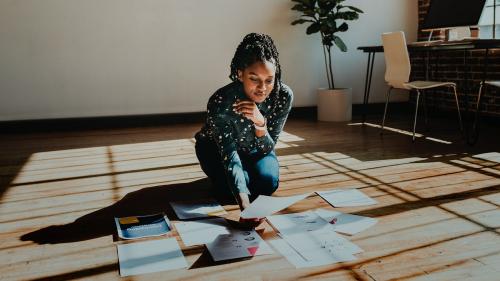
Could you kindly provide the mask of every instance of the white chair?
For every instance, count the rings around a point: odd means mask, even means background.
[[[383,133],[390,94],[393,89],[417,90],[415,114],[413,128],[413,141],[415,141],[415,133],[419,101],[421,91],[428,89],[439,87],[446,87],[453,88],[457,107],[460,127],[460,129],[463,133],[463,128],[456,88],[456,83],[450,82],[428,81],[415,81],[409,82],[411,66],[404,32],[400,31],[399,32],[383,33],[382,37],[386,67],[385,79],[389,86],[389,89],[387,93],[383,119],[381,128]]]
[[[484,92],[486,92],[487,86],[494,86],[500,88],[500,81],[498,80],[495,80],[491,81],[485,81],[480,83],[480,86],[477,100],[476,105],[476,111],[478,111],[479,110],[480,102],[481,97]],[[483,92],[483,88],[485,89]]]
[[[465,27],[461,27],[451,28],[447,30],[447,40],[449,41],[453,41],[466,39],[471,37],[471,32],[469,27],[467,26]]]

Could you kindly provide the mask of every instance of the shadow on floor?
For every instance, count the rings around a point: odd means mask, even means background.
[[[53,244],[74,242],[87,240],[109,235],[115,234],[116,230],[114,221],[114,217],[120,217],[144,215],[164,212],[170,218],[177,218],[169,203],[171,201],[194,200],[193,196],[196,195],[196,199],[214,197],[213,194],[210,181],[206,178],[187,183],[176,184],[146,188],[130,193],[112,205],[83,216],[68,224],[62,225],[53,225],[25,234],[19,238],[23,241],[32,241],[39,244]],[[222,205],[231,204],[237,204],[231,197],[217,195],[216,198]]]

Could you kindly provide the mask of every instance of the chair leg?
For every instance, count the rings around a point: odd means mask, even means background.
[[[412,140],[414,143],[415,139],[415,135],[416,125],[418,113],[418,109],[420,93],[420,90],[417,89],[417,97],[416,102],[415,115],[414,119],[413,134],[413,138]]]
[[[461,115],[459,104],[458,97],[456,89],[456,86],[452,86],[453,88],[456,102],[458,114],[459,119],[459,123],[460,129],[462,133],[462,135],[464,131],[463,126]]]
[[[477,101],[476,104],[476,112],[479,109],[480,101],[482,93],[482,89],[484,85],[482,82],[480,85]]]
[[[386,95],[386,100],[384,112],[382,123],[380,134],[381,134],[382,136],[385,123],[386,115],[387,112],[389,99],[390,93],[393,88],[391,85],[391,88],[390,86]]]

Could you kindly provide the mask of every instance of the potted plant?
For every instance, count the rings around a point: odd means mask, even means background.
[[[346,21],[356,20],[363,11],[353,6],[343,5],[344,0],[292,0],[295,4],[292,9],[301,13],[300,18],[292,22],[291,25],[302,24],[309,24],[306,30],[306,34],[313,34],[319,32],[321,36],[327,78],[329,89],[318,89],[318,119],[322,121],[347,121],[351,119],[352,105],[352,93],[350,88],[336,88],[335,86],[332,65],[332,49],[335,44],[342,52],[347,52],[347,46],[337,34],[348,30],[348,25]]]

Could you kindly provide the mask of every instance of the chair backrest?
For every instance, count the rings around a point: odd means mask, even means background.
[[[460,27],[452,28],[447,31],[448,33],[448,40],[451,41],[456,40],[460,40],[471,37],[471,32],[469,27],[468,26],[466,27]]]
[[[385,79],[389,85],[395,88],[408,89],[403,84],[410,81],[409,80],[411,70],[411,66],[406,42],[404,32],[398,31],[399,32],[382,33],[382,39],[386,66]]]

